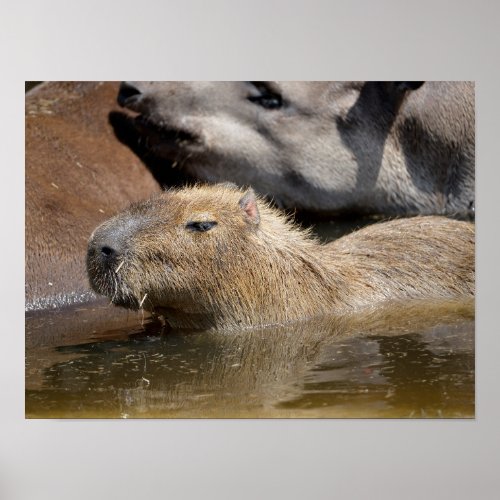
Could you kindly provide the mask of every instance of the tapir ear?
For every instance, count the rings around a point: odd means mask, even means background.
[[[257,199],[255,193],[251,187],[247,191],[239,201],[239,205],[242,210],[249,221],[257,226],[260,222],[260,216],[257,204]]]
[[[395,87],[400,91],[415,90],[421,87],[424,83],[424,81],[405,81],[401,82],[394,82]]]

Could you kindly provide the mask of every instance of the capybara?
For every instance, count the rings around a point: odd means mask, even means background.
[[[168,191],[147,201],[137,203],[99,226],[91,236],[88,247],[87,266],[91,286],[97,292],[110,298],[112,303],[132,309],[142,308],[162,315],[173,328],[212,328],[225,329],[281,323],[328,314],[346,314],[392,301],[427,299],[471,298],[474,294],[474,227],[472,223],[435,216],[426,216],[374,224],[328,244],[320,244],[307,232],[295,226],[281,213],[256,196],[252,189],[244,191],[229,185],[199,186]]]
[[[473,82],[430,82],[123,82],[118,97],[119,104],[137,113],[136,126],[150,152],[164,158],[166,171],[169,164],[200,181],[211,183],[231,181],[241,186],[252,185],[257,193],[272,199],[278,207],[295,209],[328,216],[343,213],[403,215],[432,214],[456,214],[466,217],[473,216],[475,195],[475,94]]]

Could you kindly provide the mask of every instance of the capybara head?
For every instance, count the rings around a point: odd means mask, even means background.
[[[283,248],[303,239],[303,234],[288,224],[285,218],[256,197],[252,190],[243,191],[229,185],[211,186],[197,186],[190,189],[169,191],[142,203],[136,204],[99,226],[91,236],[88,248],[87,267],[91,286],[96,292],[108,296],[114,304],[133,309],[141,308],[162,312],[170,317],[183,316],[182,324],[186,324],[186,318],[203,316],[209,324],[217,324],[216,317],[224,317],[224,323],[235,317],[244,318],[258,313],[259,304],[266,303],[272,309],[273,298],[267,298],[261,284],[268,282],[273,270],[271,261],[265,257],[274,241],[281,239]]]
[[[139,113],[135,124],[151,150],[194,178],[208,183],[232,181],[241,186],[252,185],[258,194],[271,198],[278,206],[324,213],[354,212],[399,214],[467,212],[474,199],[474,85],[468,82],[125,82],[121,85],[118,101],[122,106]]]

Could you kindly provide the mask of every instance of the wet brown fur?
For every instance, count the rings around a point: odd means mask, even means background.
[[[97,225],[132,202],[149,196],[160,189],[153,177],[133,153],[117,141],[108,119],[109,110],[114,104],[118,83],[80,82],[47,82],[26,93],[25,224],[26,310],[32,310],[58,307],[76,303],[96,300],[96,295],[89,293],[85,264],[88,235]]]
[[[167,192],[152,199],[132,206],[96,229],[89,244],[88,269],[91,285],[97,292],[108,296],[117,304],[132,308],[142,307],[163,314],[172,327],[201,328],[214,327],[228,329],[237,327],[280,323],[329,314],[345,314],[392,301],[412,299],[444,299],[474,296],[474,224],[433,216],[397,220],[372,225],[323,246],[308,233],[291,224],[285,216],[248,192],[218,184]],[[109,234],[121,230],[127,249],[109,270],[102,266],[97,256],[99,247]],[[218,225],[206,232],[192,232],[185,225],[191,221],[216,221]],[[245,206],[241,206],[242,199],[251,201]],[[252,211],[252,201],[259,212]]]

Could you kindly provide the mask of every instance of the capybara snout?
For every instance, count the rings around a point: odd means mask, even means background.
[[[106,222],[97,228],[92,235],[89,242],[89,253],[94,254],[100,254],[101,258],[111,261],[113,259],[117,260],[123,257],[127,250],[134,235],[143,227],[147,227],[148,221],[141,217],[128,215],[126,216],[118,216]]]
[[[133,216],[128,213],[119,215],[105,222],[94,231],[88,243],[87,260],[87,268],[91,286],[96,292],[110,297],[112,302],[118,305],[135,309],[139,307],[139,302],[127,285],[126,281],[122,280],[120,271],[129,256],[135,253],[134,242],[141,228],[146,226],[147,221],[139,216]]]
[[[122,231],[119,231],[119,226],[118,226],[111,229],[103,228],[94,235],[89,243],[89,248],[88,253],[94,258],[100,258],[109,265],[113,262],[121,258],[125,250],[125,240],[122,235]]]

